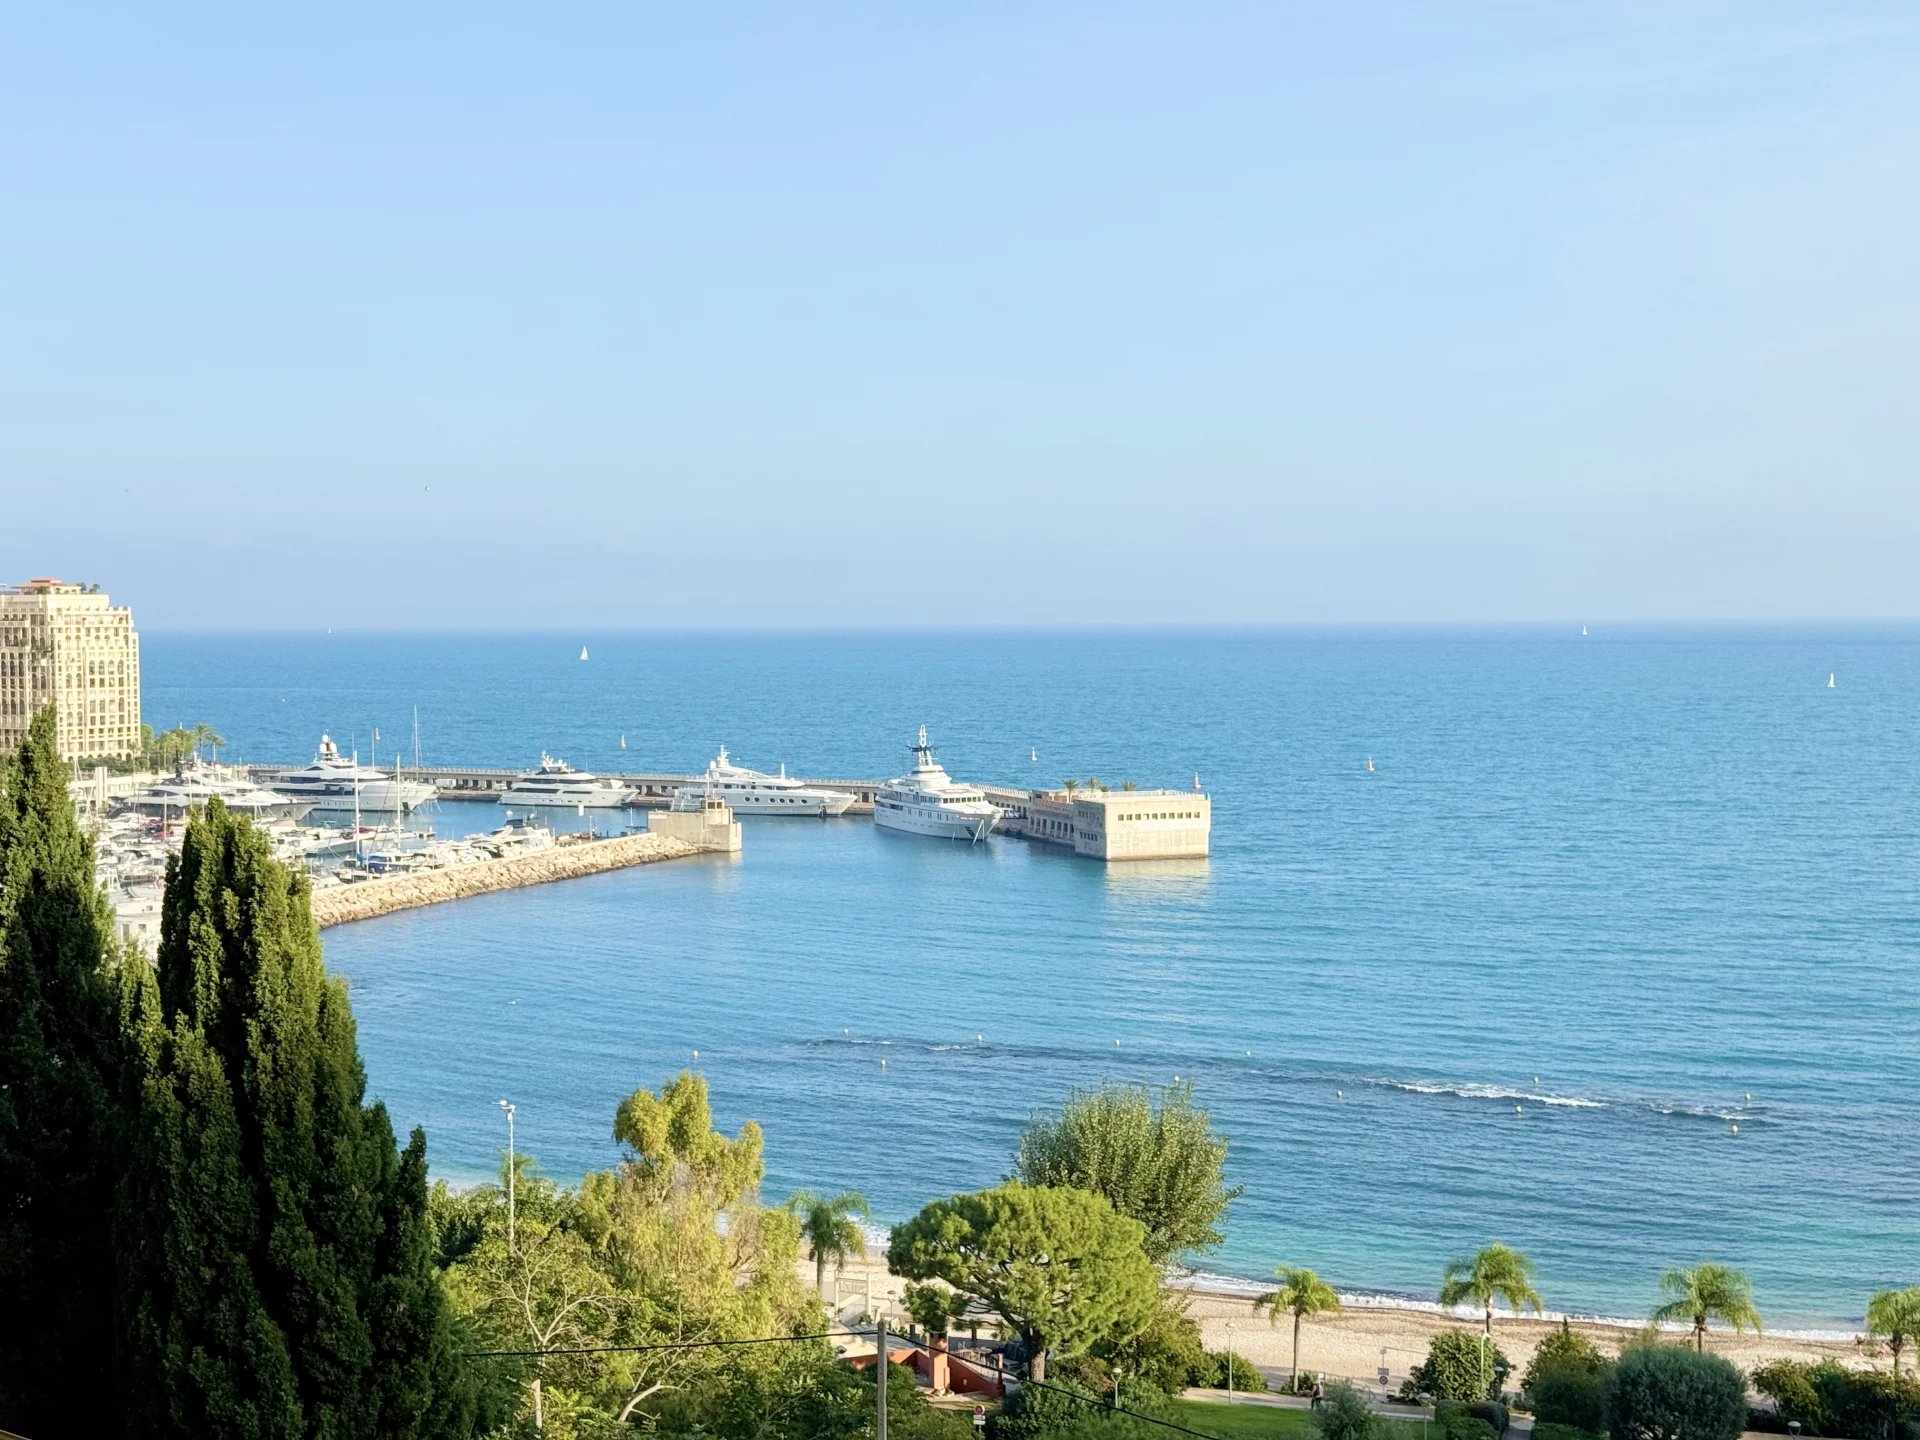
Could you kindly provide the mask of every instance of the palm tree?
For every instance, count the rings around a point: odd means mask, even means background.
[[[1539,1311],[1542,1301],[1532,1282],[1535,1271],[1534,1262],[1526,1255],[1500,1242],[1492,1242],[1472,1256],[1455,1259],[1447,1263],[1438,1299],[1443,1306],[1455,1306],[1470,1302],[1483,1307],[1485,1333],[1490,1336],[1495,1299],[1504,1299],[1516,1312],[1529,1308]]]
[[[1258,1297],[1254,1303],[1255,1313],[1264,1308],[1269,1310],[1270,1324],[1277,1324],[1280,1313],[1290,1313],[1293,1318],[1293,1352],[1292,1369],[1296,1390],[1299,1373],[1299,1345],[1302,1320],[1307,1316],[1339,1311],[1341,1307],[1336,1292],[1311,1269],[1284,1267],[1275,1268],[1274,1275],[1280,1283],[1279,1288]]]
[[[208,747],[210,751],[216,751],[227,742],[209,725],[202,722],[195,725],[190,733],[193,748],[197,751],[202,746]]]
[[[865,1258],[866,1252],[862,1223],[870,1218],[869,1204],[858,1192],[846,1191],[825,1198],[804,1189],[789,1196],[785,1208],[801,1218],[800,1235],[816,1265],[816,1290],[823,1292],[827,1262],[833,1260],[837,1270],[843,1267],[850,1255]]]
[[[1920,1336],[1920,1286],[1911,1286],[1901,1290],[1885,1290],[1874,1295],[1868,1305],[1866,1315],[1868,1335],[1887,1339],[1892,1354],[1893,1373],[1898,1376],[1901,1352],[1907,1342]]]
[[[1703,1351],[1708,1322],[1715,1318],[1727,1322],[1738,1334],[1749,1327],[1757,1333],[1762,1329],[1761,1319],[1751,1301],[1751,1283],[1741,1270],[1712,1262],[1704,1262],[1691,1269],[1671,1268],[1660,1277],[1660,1290],[1671,1298],[1653,1311],[1650,1318],[1655,1323],[1683,1320],[1690,1323],[1698,1351]]]
[[[1078,788],[1080,783],[1076,778],[1069,777],[1063,780],[1063,787],[1068,795],[1072,796]]]

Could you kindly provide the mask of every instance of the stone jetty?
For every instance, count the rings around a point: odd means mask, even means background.
[[[485,893],[529,886],[702,853],[702,848],[661,834],[642,834],[553,846],[535,853],[314,889],[311,908],[318,927],[323,928]]]

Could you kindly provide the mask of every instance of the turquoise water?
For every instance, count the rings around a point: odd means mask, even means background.
[[[1212,860],[1108,868],[1006,838],[975,849],[878,833],[865,821],[748,821],[743,856],[664,865],[406,914],[328,932],[328,962],[350,977],[371,1081],[404,1125],[424,1123],[438,1172],[471,1177],[498,1163],[501,1095],[518,1103],[520,1144],[562,1177],[611,1162],[615,1103],[699,1057],[723,1124],[757,1117],[768,1132],[769,1189],[857,1187],[891,1220],[936,1195],[1001,1179],[1028,1111],[1098,1078],[1193,1080],[1232,1140],[1232,1178],[1246,1187],[1210,1269],[1257,1277],[1279,1262],[1310,1264],[1346,1287],[1431,1294],[1444,1259],[1496,1236],[1534,1253],[1553,1307],[1642,1315],[1661,1267],[1711,1257],[1745,1266],[1774,1325],[1845,1325],[1875,1288],[1920,1279],[1920,629],[1889,626],[1793,630],[1357,631],[1117,635],[146,637],[146,718],[213,723],[237,758],[303,760],[323,730],[389,751],[419,706],[423,751],[449,763],[528,765],[543,746],[585,768],[697,769],[724,741],[744,763],[845,777],[898,774],[921,721],[956,775],[1011,784],[1081,776],[1187,786],[1197,771],[1216,802]],[[495,818],[448,804],[444,830]]]

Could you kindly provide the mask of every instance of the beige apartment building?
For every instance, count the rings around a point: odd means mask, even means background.
[[[35,713],[51,703],[56,709],[59,750],[70,761],[134,755],[140,743],[140,688],[139,643],[129,607],[112,605],[108,597],[95,589],[46,578],[0,588],[0,745],[15,746],[24,737]]]

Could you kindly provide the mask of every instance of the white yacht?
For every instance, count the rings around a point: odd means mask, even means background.
[[[218,797],[230,811],[257,819],[299,820],[315,807],[311,799],[295,797],[260,787],[248,778],[196,760],[180,768],[175,775],[129,797],[124,808],[146,816],[174,817]]]
[[[323,734],[315,759],[303,768],[279,772],[271,777],[271,784],[281,793],[291,797],[312,799],[315,809],[349,811],[357,807],[363,811],[404,813],[434,798],[436,791],[432,783],[402,778],[396,770],[392,775],[340,755],[330,736]]]
[[[852,793],[809,787],[786,775],[784,764],[776,777],[733,763],[723,745],[716,760],[710,762],[702,780],[678,788],[676,797],[691,795],[697,797],[710,792],[719,796],[736,815],[838,816],[844,814],[854,801]]]
[[[502,804],[514,807],[609,808],[623,805],[631,794],[624,786],[572,768],[565,762],[543,752],[538,767],[517,776],[510,782],[500,798]]]
[[[991,832],[1001,815],[978,788],[954,782],[934,758],[924,724],[919,730],[918,743],[910,748],[916,762],[911,773],[888,782],[877,791],[874,806],[875,825],[908,833],[980,842]]]

